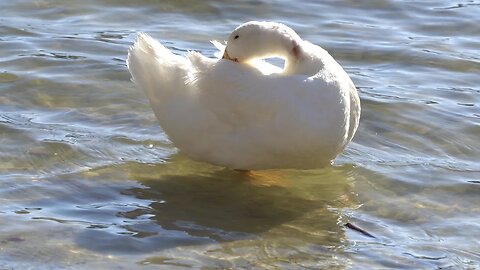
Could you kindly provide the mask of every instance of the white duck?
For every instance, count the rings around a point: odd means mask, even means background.
[[[231,168],[245,170],[283,168],[310,169],[327,165],[340,154],[353,137],[358,126],[360,114],[360,102],[355,86],[345,71],[324,49],[300,38],[292,29],[280,23],[252,21],[241,25],[233,31],[228,40],[222,59],[210,59],[196,52],[189,52],[185,58],[174,54],[158,42],[145,34],[139,34],[135,43],[129,50],[127,65],[136,86],[145,92],[162,128],[179,149],[193,159]],[[278,57],[285,59],[283,70],[258,59]]]

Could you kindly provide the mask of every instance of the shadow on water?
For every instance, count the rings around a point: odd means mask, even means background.
[[[87,229],[77,237],[77,242],[80,246],[102,252],[147,252],[183,246],[204,245],[250,239],[259,239],[273,230],[292,230],[292,234],[301,235],[306,239],[311,238],[312,231],[322,231],[327,233],[316,234],[316,244],[339,245],[344,236],[342,226],[338,224],[339,214],[329,208],[336,205],[346,193],[350,193],[350,186],[348,182],[348,169],[330,168],[316,172],[269,171],[253,175],[225,169],[213,168],[203,169],[182,168],[177,164],[175,168],[168,168],[172,163],[154,165],[130,163],[113,169],[128,174],[128,178],[138,181],[142,185],[124,190],[120,194],[146,202],[144,206],[140,206],[135,209],[116,213],[125,220],[117,225],[123,228],[123,232],[98,229]]]

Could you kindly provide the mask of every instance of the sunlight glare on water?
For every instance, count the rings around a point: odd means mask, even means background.
[[[480,268],[480,198],[480,76],[480,28],[478,24],[480,1],[329,1],[322,3],[315,1],[110,1],[14,0],[0,3],[0,178],[0,269],[308,269],[475,269]],[[353,141],[332,167],[308,171],[282,170],[246,174],[192,161],[177,151],[157,123],[146,98],[131,82],[125,63],[127,51],[140,31],[151,35],[179,55],[193,49],[211,57],[215,51],[209,40],[224,40],[237,25],[250,20],[267,20],[283,22],[296,30],[300,36],[326,49],[345,68],[358,88],[362,103],[362,116],[359,129]],[[347,227],[347,223],[360,227],[375,237],[370,237]]]

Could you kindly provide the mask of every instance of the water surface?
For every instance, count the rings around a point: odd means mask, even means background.
[[[16,0],[1,2],[0,41],[0,269],[340,269],[480,269],[480,139],[480,56],[479,1],[331,1],[305,1],[301,3],[286,1],[111,1]],[[279,21],[290,25],[304,38],[327,49],[348,72],[359,89],[363,109],[361,123],[355,139],[330,168],[308,171],[277,171],[247,175],[190,160],[177,151],[158,125],[144,95],[135,88],[125,65],[126,52],[139,31],[148,32],[178,54],[194,49],[212,57],[214,50],[208,39],[224,40],[239,23],[254,19]],[[372,238],[345,227],[346,223],[354,224],[373,234]]]

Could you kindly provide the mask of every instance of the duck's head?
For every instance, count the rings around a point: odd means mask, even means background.
[[[290,59],[300,57],[301,51],[301,38],[292,29],[281,23],[252,21],[243,24],[236,28],[229,36],[224,53],[223,58],[237,62],[247,62],[252,59],[261,58],[278,57],[290,60]]]

